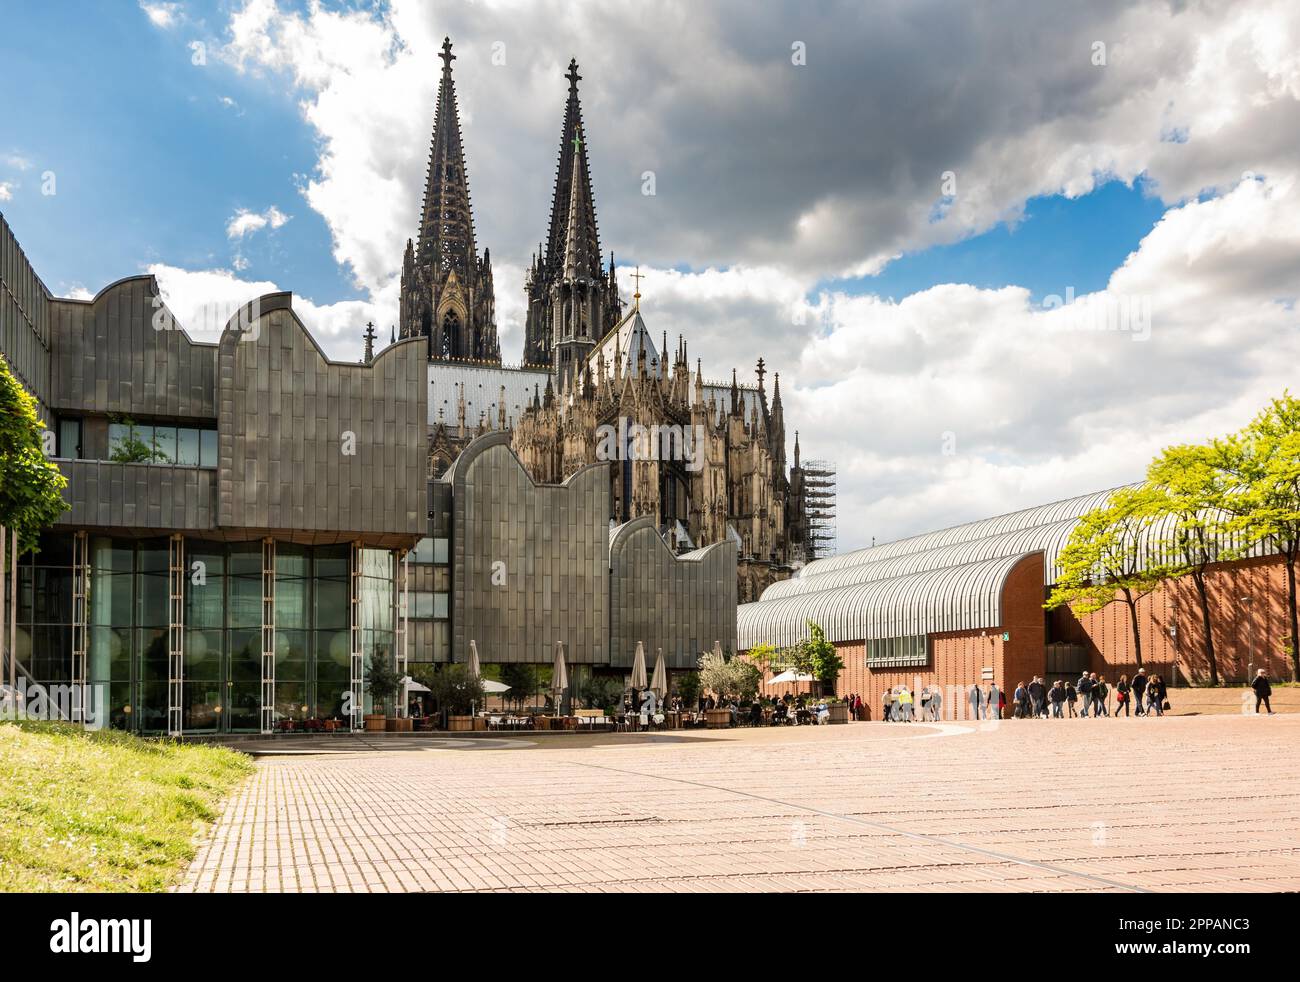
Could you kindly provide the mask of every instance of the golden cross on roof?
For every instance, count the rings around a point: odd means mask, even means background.
[[[641,297],[640,288],[640,281],[643,275],[639,273],[639,265],[638,263],[632,276],[636,282],[635,286],[634,299],[635,303],[634,310],[639,310],[639,301]]]

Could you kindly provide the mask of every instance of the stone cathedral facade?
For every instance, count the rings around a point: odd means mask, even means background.
[[[759,358],[753,383],[743,383],[733,368],[730,383],[708,380],[698,359],[692,366],[686,339],[654,338],[641,311],[639,287],[629,306],[620,298],[613,255],[602,256],[579,92],[577,62],[571,60],[554,189],[545,239],[532,258],[524,287],[527,299],[524,352],[519,366],[503,366],[494,317],[494,287],[488,249],[478,255],[452,69],[451,43],[446,40],[441,55],[443,63],[418,241],[407,241],[401,276],[400,337],[426,337],[430,363],[430,476],[440,476],[471,438],[493,430],[508,431],[512,448],[536,483],[561,483],[589,464],[605,463],[610,471],[611,526],[649,516],[673,551],[683,552],[728,540],[737,545],[738,601],[747,602],[814,556],[810,552],[797,433],[789,466],[779,374],[767,386],[767,368]]]

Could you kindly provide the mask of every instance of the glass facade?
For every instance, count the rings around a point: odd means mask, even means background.
[[[184,673],[182,727],[189,732],[246,732],[260,729],[263,595],[263,543],[207,542],[187,538],[184,556]],[[87,680],[106,686],[109,725],[141,732],[167,730],[170,554],[168,538],[137,540],[91,535],[88,540]],[[341,718],[350,679],[350,593],[348,544],[310,547],[278,542],[275,549],[275,661],[277,718]],[[73,605],[73,536],[44,536],[40,552],[23,558],[20,578],[19,659],[39,684],[70,681]],[[361,637],[365,654],[392,657],[394,629],[392,553],[363,549],[359,586]]]
[[[150,462],[209,468],[217,467],[217,433],[216,429],[161,425],[113,423],[109,425],[109,458],[134,431],[134,437],[146,446],[155,450],[161,455],[159,459]]]

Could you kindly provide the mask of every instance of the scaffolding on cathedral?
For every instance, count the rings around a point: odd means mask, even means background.
[[[824,558],[835,553],[837,546],[836,506],[837,476],[834,462],[826,460],[811,460],[804,464],[804,492],[807,521],[807,547],[809,560]]]

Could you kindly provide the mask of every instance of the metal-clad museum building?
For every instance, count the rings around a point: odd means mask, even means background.
[[[141,732],[204,733],[267,731],[283,717],[361,717],[366,660],[389,657],[404,671],[414,662],[464,661],[474,639],[484,662],[549,662],[559,640],[574,664],[615,671],[630,663],[635,640],[663,650],[670,667],[687,668],[715,640],[736,646],[735,550],[727,544],[679,557],[611,547],[607,480],[590,468],[560,486],[534,486],[499,432],[475,440],[442,480],[428,480],[428,350],[421,339],[397,342],[363,364],[328,360],[292,309],[290,294],[265,295],[231,318],[216,344],[195,342],[173,321],[151,276],[124,278],[88,301],[53,298],[32,269],[0,216],[0,353],[41,406],[71,508],[19,568],[17,671],[28,683],[95,683],[112,725]],[[131,429],[163,457],[152,463],[115,463],[112,452]]]

